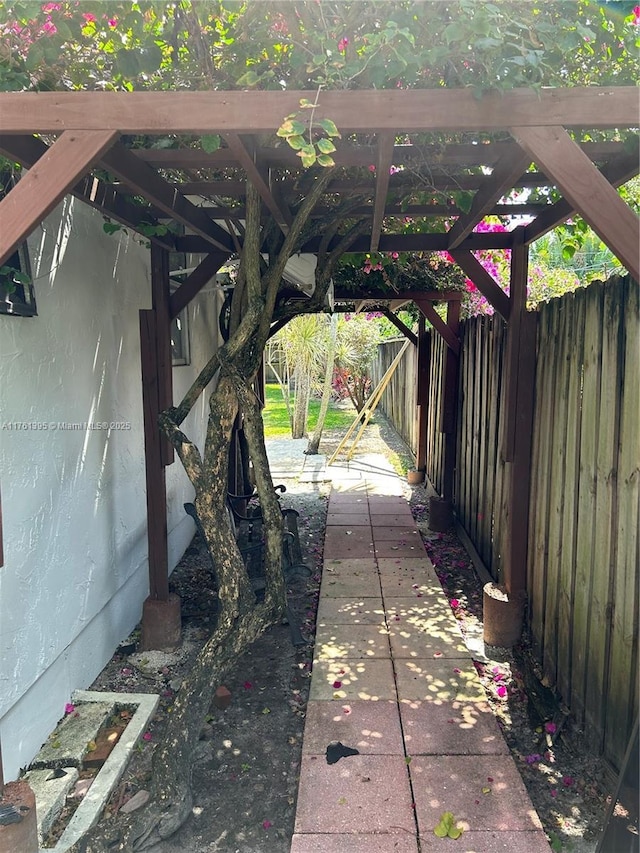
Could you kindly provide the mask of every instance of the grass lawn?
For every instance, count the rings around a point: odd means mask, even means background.
[[[263,415],[265,433],[266,437],[290,436],[291,432],[289,419],[285,403],[279,385],[275,384],[266,384],[266,403]],[[340,429],[346,431],[353,421],[356,414],[355,409],[338,407],[334,404],[330,403],[325,422],[324,430]],[[308,430],[310,434],[313,430],[317,421],[320,405],[320,399],[312,399],[309,408]]]

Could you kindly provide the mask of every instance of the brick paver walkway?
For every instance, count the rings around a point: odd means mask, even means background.
[[[357,471],[336,469],[329,503],[313,671],[306,723],[295,827],[291,853],[477,853],[547,853],[550,849],[535,811],[491,711],[455,619],[421,541],[397,476],[374,460]],[[451,811],[465,832],[458,841],[437,838],[433,831],[444,811]],[[336,742],[359,752],[328,763],[327,746]]]

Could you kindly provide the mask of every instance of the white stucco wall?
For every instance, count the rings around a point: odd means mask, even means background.
[[[16,778],[20,767],[28,764],[59,719],[72,691],[89,685],[110,658],[116,646],[137,624],[148,589],[145,486],[138,309],[150,307],[149,252],[128,234],[104,235],[100,214],[68,197],[29,238],[38,312],[37,318],[0,317],[0,484],[3,514],[4,566],[0,567],[0,723],[5,779]],[[218,299],[210,288],[190,306],[191,366],[174,368],[174,396],[178,401],[212,351],[211,339],[216,340]],[[194,494],[178,460],[167,469],[170,566],[174,566],[189,543],[194,530],[181,505]],[[183,427],[200,444],[205,430],[206,402],[202,399]],[[130,423],[131,429],[89,430],[53,429],[50,423]],[[9,423],[46,424],[48,428],[9,429]]]

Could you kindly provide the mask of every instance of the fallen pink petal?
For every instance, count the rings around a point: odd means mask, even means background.
[[[334,680],[333,687],[335,689],[340,689],[342,686],[342,682],[338,680],[336,680],[335,682]]]
[[[266,819],[262,821],[262,826],[264,830],[267,830],[273,825],[272,822],[267,819]]]
[[[71,703],[67,703],[65,706],[65,715],[67,715],[71,714],[75,712],[75,705]]]

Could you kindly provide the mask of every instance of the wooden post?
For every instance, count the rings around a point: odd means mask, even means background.
[[[158,408],[156,416],[156,429],[158,429],[157,416],[160,412],[173,405],[172,373],[171,322],[171,299],[169,273],[169,254],[166,249],[156,244],[151,244],[151,274],[152,306],[155,313],[155,346],[157,354]],[[161,434],[161,450],[163,465],[171,465],[174,461],[174,448],[166,437]]]
[[[510,290],[511,306],[506,354],[505,426],[502,438],[502,456],[506,463],[507,484],[501,535],[503,558],[503,576],[501,585],[490,583],[484,586],[484,641],[489,645],[512,647],[521,636],[526,584],[529,506],[536,356],[537,314],[526,311],[526,291],[528,272],[528,248],[524,241],[524,228],[518,228],[515,232],[512,252]]]
[[[416,470],[426,472],[427,436],[427,418],[429,398],[429,381],[431,337],[427,334],[424,316],[419,317],[418,336],[418,360],[417,383],[417,403],[418,409],[417,424]]]
[[[458,396],[458,367],[459,361],[458,354],[449,346],[445,355],[441,430],[445,435],[444,467],[443,476],[443,491],[442,498],[446,501],[453,502],[456,439],[455,431]],[[451,300],[448,304],[447,313],[447,325],[457,340],[459,331],[460,302]]]

